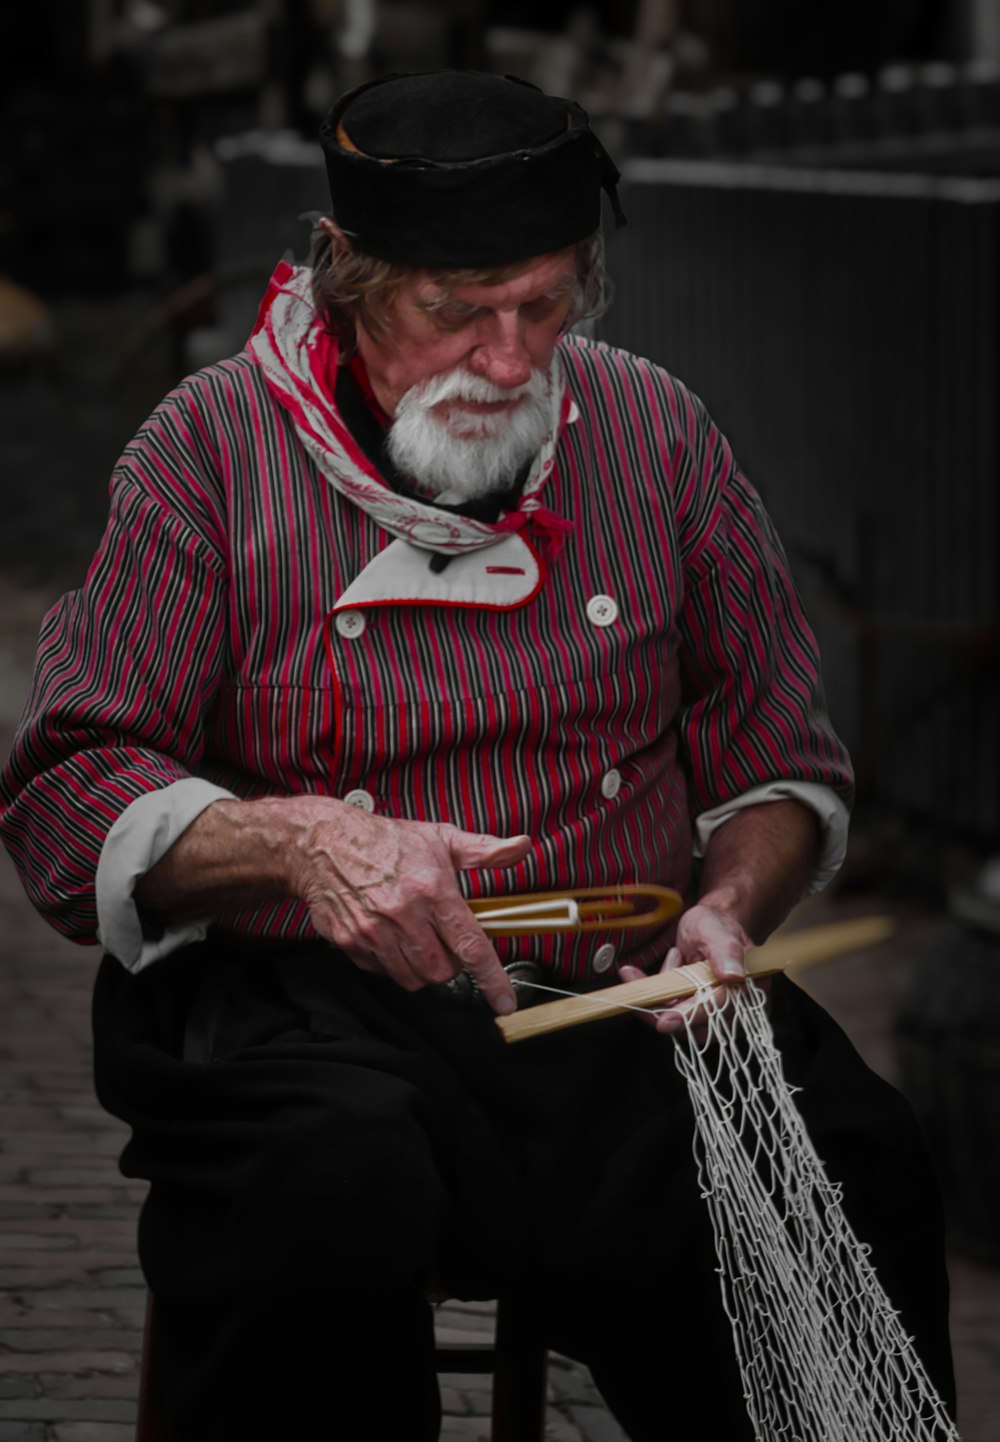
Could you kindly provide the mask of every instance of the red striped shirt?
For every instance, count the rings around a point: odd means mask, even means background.
[[[470,894],[653,880],[687,889],[691,876],[691,817],[771,780],[802,779],[850,792],[850,766],[823,710],[815,645],[768,518],[700,401],[658,367],[614,349],[569,338],[559,347],[568,389],[581,415],[560,437],[544,503],[573,524],[567,543],[549,556],[537,594],[513,609],[425,604],[371,606],[363,635],[348,640],[329,622],[343,591],[392,538],[323,479],[247,354],[194,375],[164,401],[127,449],[113,479],[110,523],[84,586],[57,604],[44,623],[34,688],[2,781],[2,834],[32,899],[60,931],[83,942],[95,940],[94,875],[104,835],[130,800],[189,775],[202,776],[243,796],[366,789],[381,815],[450,821],[464,829],[535,837],[531,857],[514,869],[464,875]],[[498,943],[503,956],[529,953],[579,980],[602,936]],[[304,907],[266,900],[223,921],[254,936],[310,936]],[[666,938],[628,934],[629,959],[645,965],[662,956]],[[586,603],[607,595],[618,605],[612,625],[592,624]],[[605,797],[600,782],[614,768],[622,779],[617,795]]]

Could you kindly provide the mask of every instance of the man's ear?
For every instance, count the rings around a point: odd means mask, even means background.
[[[349,242],[345,234],[331,216],[321,216],[318,222],[318,227],[330,240],[334,256],[350,248]]]

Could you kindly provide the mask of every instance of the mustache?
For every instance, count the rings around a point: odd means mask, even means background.
[[[448,400],[466,400],[479,403],[511,403],[538,397],[544,392],[545,374],[539,371],[533,371],[531,378],[518,387],[506,388],[462,369],[457,369],[429,379],[413,387],[403,395],[397,406],[397,415],[410,405],[427,411]]]
[[[521,465],[536,454],[550,425],[549,373],[535,371],[524,385],[508,389],[461,369],[432,378],[406,392],[397,405],[396,415],[387,437],[389,455],[399,470],[431,494],[450,504],[479,497],[508,486]],[[500,402],[504,409],[480,414],[453,415],[447,422],[434,408],[463,400],[470,402]]]

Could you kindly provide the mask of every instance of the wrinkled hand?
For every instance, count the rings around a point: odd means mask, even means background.
[[[465,970],[471,974],[494,1011],[505,1014],[517,1008],[513,987],[492,945],[458,890],[455,872],[471,868],[509,866],[525,858],[531,847],[530,837],[501,838],[464,832],[448,824],[393,820],[320,799],[302,798],[301,805],[319,801],[297,838],[291,863],[291,890],[308,904],[315,930],[346,953],[359,969],[388,976],[407,991],[446,982]]]
[[[745,976],[744,953],[753,944],[741,924],[729,913],[708,905],[695,905],[683,914],[678,925],[676,943],[668,953],[660,971],[666,971],[697,962],[706,962],[721,983],[736,981]],[[707,1019],[704,1006],[694,998],[688,998],[669,1008],[650,1015],[650,1021],[658,1031],[669,1034],[681,1031],[688,1021],[693,1024],[696,1040],[703,1041],[707,1031]],[[639,979],[645,974],[637,967],[625,966],[620,969],[619,978],[625,982]],[[724,1000],[724,988],[720,986],[711,993],[716,1001]]]

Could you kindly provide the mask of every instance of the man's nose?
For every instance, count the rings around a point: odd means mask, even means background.
[[[524,385],[531,378],[532,366],[522,322],[516,314],[499,313],[491,318],[488,328],[473,351],[469,363],[472,371],[501,387],[511,389]]]

